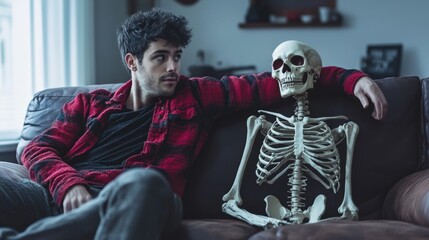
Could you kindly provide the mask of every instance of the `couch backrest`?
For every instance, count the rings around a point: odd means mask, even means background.
[[[48,128],[57,117],[63,105],[79,93],[91,91],[99,88],[103,88],[110,91],[118,88],[123,84],[102,84],[98,85],[94,85],[75,87],[63,87],[46,89],[36,93],[34,95],[28,106],[19,142],[17,147],[16,154],[17,161],[20,162],[21,155],[24,148],[33,138]]]
[[[371,116],[372,109],[363,110],[356,98],[337,93],[313,92],[309,95],[311,117],[345,115],[358,124],[360,128],[353,160],[353,198],[359,209],[360,219],[372,219],[381,218],[381,211],[384,198],[391,186],[401,178],[426,166],[428,150],[424,147],[427,141],[426,132],[429,126],[427,117],[421,118],[422,87],[425,89],[429,87],[426,80],[422,83],[416,76],[377,80],[389,103],[389,113],[385,121],[376,121]],[[208,141],[189,174],[189,180],[184,197],[185,218],[230,218],[221,211],[222,197],[232,185],[242,154],[246,136],[246,118],[252,114],[258,115],[254,109],[219,118]],[[79,92],[103,88],[110,90],[116,89],[122,84],[108,84],[82,87],[72,87],[48,89],[35,94],[28,107],[20,142],[17,149],[17,159],[19,159],[25,145],[38,134],[45,130],[53,122],[64,103],[70,100]],[[264,214],[265,205],[263,199],[268,194],[276,195],[286,206],[288,193],[287,176],[285,175],[274,184],[258,186],[255,182],[255,166],[262,137],[258,137],[245,173],[242,187],[243,207],[254,213]],[[327,210],[324,216],[337,216],[336,211],[342,200],[342,191],[334,195],[331,190],[327,190],[309,177],[306,196],[306,206],[311,205],[316,195],[323,193],[327,198]],[[291,116],[294,108],[294,100],[285,98],[284,103],[265,109]],[[429,117],[429,89],[423,93],[423,112]],[[326,121],[333,128],[345,123],[340,121]],[[344,160],[344,144],[338,147]]]
[[[421,120],[421,84],[418,77],[402,77],[379,80],[376,81],[384,93],[389,103],[389,113],[386,120],[380,121],[374,120],[371,116],[372,109],[363,109],[356,98],[340,94],[316,92],[311,93],[309,98],[310,106],[310,116],[315,117],[344,115],[359,125],[360,129],[355,148],[352,172],[353,198],[359,209],[360,219],[376,219],[381,218],[381,211],[384,199],[390,188],[401,178],[423,167],[422,144],[427,139],[422,135]],[[253,111],[247,111],[219,119],[202,153],[194,165],[184,197],[185,218],[230,218],[221,211],[222,196],[228,192],[233,182],[238,167],[245,143],[246,133],[246,118],[252,114],[260,115]],[[273,194],[279,198],[283,205],[287,204],[289,193],[288,176],[284,175],[273,185],[265,184],[261,186],[257,185],[255,173],[256,163],[262,137],[254,141],[259,144],[254,148],[245,173],[241,191],[244,208],[251,212],[265,215],[265,208],[264,197],[269,194]],[[327,208],[323,217],[332,216],[338,216],[337,209],[341,203],[343,195],[342,190],[336,195],[308,177],[306,199],[305,203],[307,207],[311,205],[318,194],[322,192],[327,198]],[[287,99],[281,104],[267,109],[289,116],[293,115],[294,101]],[[326,121],[333,128],[339,126],[343,122],[335,121]],[[344,148],[343,143],[340,147],[342,166],[345,161]],[[345,185],[341,181],[341,188]],[[344,179],[344,173],[340,181]]]

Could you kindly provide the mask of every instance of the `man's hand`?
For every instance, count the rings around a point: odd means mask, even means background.
[[[371,78],[367,77],[361,77],[357,82],[354,88],[354,94],[360,101],[363,107],[366,108],[368,107],[371,101],[374,106],[374,110],[372,114],[374,119],[380,120],[386,117],[388,110],[388,104],[386,100],[384,95],[378,86]]]
[[[87,202],[92,199],[92,197],[84,186],[80,185],[75,185],[69,190],[67,192],[63,201],[63,207],[64,213],[66,213],[74,209],[79,207],[83,204]]]

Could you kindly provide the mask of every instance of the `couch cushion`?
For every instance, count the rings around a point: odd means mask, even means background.
[[[186,220],[182,221],[179,231],[175,233],[175,238],[167,238],[169,239],[192,240],[246,240],[254,234],[261,230],[257,228],[238,220],[223,220],[203,219],[201,220]]]
[[[383,207],[383,216],[387,219],[398,220],[429,227],[429,169],[425,169],[401,179],[389,192]]]
[[[24,178],[29,178],[28,172],[26,168],[20,164],[1,161],[0,162],[0,176],[13,180],[18,180]]]
[[[273,229],[255,234],[248,240],[314,240],[365,240],[380,240],[407,239],[420,240],[429,239],[429,228],[419,226],[403,222],[395,221],[342,221],[324,222],[311,224],[284,226],[277,229]]]

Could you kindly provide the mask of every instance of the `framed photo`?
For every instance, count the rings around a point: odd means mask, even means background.
[[[402,44],[391,44],[389,45],[368,45],[367,50],[367,56],[363,59],[362,64],[362,71],[374,78],[396,77],[400,75],[401,62],[402,54]]]

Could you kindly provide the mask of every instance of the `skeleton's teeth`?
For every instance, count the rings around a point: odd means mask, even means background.
[[[288,87],[299,85],[303,85],[302,79],[296,79],[296,78],[294,79],[286,78],[281,80],[282,85],[286,85]]]
[[[281,79],[281,82],[285,83],[294,82],[302,82],[302,78],[295,78],[288,77]]]

